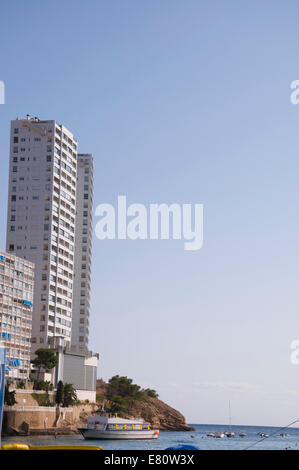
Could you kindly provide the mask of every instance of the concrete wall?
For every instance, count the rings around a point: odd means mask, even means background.
[[[96,402],[96,391],[86,390],[78,390],[77,388],[76,392],[78,400],[82,401],[89,400],[89,402],[94,403]]]
[[[68,428],[75,429],[86,422],[89,414],[97,408],[91,405],[82,405],[80,406],[66,408],[46,407],[22,407],[18,406],[10,407],[5,407],[3,419],[3,431],[6,433],[12,430],[21,431],[25,429],[34,430],[45,430],[51,428],[61,429],[62,428]]]

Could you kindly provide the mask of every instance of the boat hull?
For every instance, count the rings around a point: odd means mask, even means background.
[[[157,439],[160,431],[154,430],[127,431],[122,430],[100,431],[102,430],[83,428],[77,428],[81,433],[85,439],[96,439],[101,440],[108,439],[121,440],[119,439],[126,440],[138,440]]]

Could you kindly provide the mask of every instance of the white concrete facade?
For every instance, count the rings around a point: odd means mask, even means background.
[[[6,250],[35,263],[35,285],[33,305],[32,344],[32,351],[53,343],[56,337],[60,337],[69,345],[71,340],[74,278],[77,168],[77,142],[72,133],[62,125],[53,120],[43,121],[27,116],[27,119],[18,119],[11,122],[9,179]]]
[[[77,389],[76,391],[77,399],[81,401],[83,401],[87,400],[91,403],[95,403],[96,401],[96,391],[84,390],[79,390]]]
[[[91,270],[92,242],[93,187],[93,174],[94,170],[92,154],[78,154],[77,161],[77,202],[76,206],[75,259],[73,312],[72,329],[72,345],[82,350],[88,350],[89,332],[90,300]]]

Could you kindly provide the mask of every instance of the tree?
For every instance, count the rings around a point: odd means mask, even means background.
[[[55,397],[55,401],[57,405],[59,405],[63,403],[64,397],[64,386],[62,381],[60,380],[57,385],[57,388]]]
[[[58,359],[55,353],[55,352],[50,349],[47,349],[41,348],[35,351],[36,358],[31,361],[34,366],[38,369],[37,380],[39,380],[40,372],[43,367],[46,370],[51,370],[57,365]]]
[[[16,384],[16,388],[19,389],[25,389],[25,384],[24,380],[20,380],[22,381],[18,381]]]
[[[77,395],[75,390],[72,384],[70,384],[66,383],[65,385],[64,383],[63,394],[63,407],[67,407],[73,405],[73,404],[77,399]]]
[[[156,391],[151,389],[143,389],[138,385],[133,383],[132,379],[125,376],[116,375],[111,378],[108,383],[107,392],[107,397],[110,402],[110,411],[114,412],[118,412],[123,414],[128,412],[134,401],[146,401],[150,397],[155,398],[159,397]]]
[[[126,412],[128,408],[128,405],[126,399],[120,396],[116,395],[115,395],[111,397],[110,404],[110,411],[113,413],[118,413],[122,414]]]
[[[143,393],[149,397],[154,398],[158,398],[159,396],[157,392],[155,390],[151,389],[145,389],[144,388]]]
[[[16,404],[17,403],[15,397],[15,391],[9,391],[10,383],[8,380],[5,386],[4,397],[4,403],[9,406],[12,406]]]
[[[119,377],[121,376],[117,375],[111,378],[108,383],[108,387],[107,394],[108,398],[112,398],[113,396],[117,395],[124,398],[138,399],[141,395],[141,389],[139,385],[133,384],[131,379],[125,376]]]
[[[107,396],[110,400],[114,396],[118,396],[122,397],[126,399],[137,400],[143,400],[149,397],[157,398],[158,396],[157,392],[152,389],[143,389],[138,385],[133,383],[132,379],[128,378],[128,377],[116,375],[111,378],[108,383]]]

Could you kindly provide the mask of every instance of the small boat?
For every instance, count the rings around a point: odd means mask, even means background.
[[[128,418],[120,418],[116,414],[112,416],[108,414],[101,414],[103,413],[97,415],[88,417],[87,428],[78,428],[85,439],[157,439],[159,435],[159,430],[155,430],[151,429],[150,425],[142,419]]]
[[[225,436],[225,434],[223,432],[219,431],[220,432],[216,432],[214,437],[217,438],[224,438]]]
[[[243,438],[247,436],[247,434],[246,433],[242,431],[242,432],[239,433],[239,437]]]
[[[269,437],[269,434],[263,433],[259,433],[260,437]]]
[[[281,433],[277,436],[282,437],[288,437],[291,435],[286,433],[285,433]]]
[[[230,401],[229,402],[229,431],[225,432],[226,437],[231,438],[235,437],[235,432],[232,431],[231,422],[231,416]]]
[[[215,433],[209,433],[208,432],[207,437],[211,437],[215,438]]]

